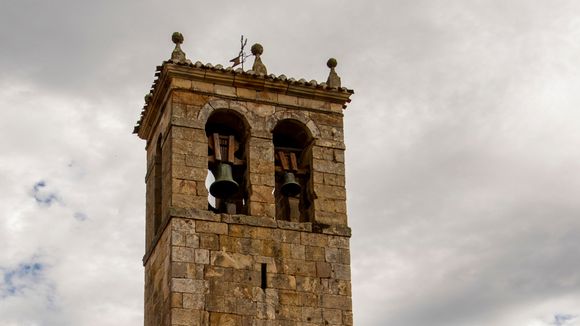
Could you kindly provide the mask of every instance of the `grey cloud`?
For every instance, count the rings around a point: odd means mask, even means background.
[[[5,137],[0,138],[0,194],[6,199],[0,206],[0,235],[9,250],[0,253],[0,266],[17,266],[37,250],[46,251],[52,267],[45,274],[53,280],[60,308],[48,311],[37,299],[2,301],[0,323],[44,321],[49,325],[136,325],[142,323],[142,273],[144,198],[144,144],[130,133],[152,81],[154,67],[171,54],[170,34],[177,30],[185,35],[184,49],[190,60],[224,64],[237,53],[240,33],[265,46],[263,60],[271,73],[324,81],[327,75],[326,58],[336,56],[343,84],[357,91],[345,114],[349,217],[353,230],[352,247],[354,311],[356,325],[575,325],[579,313],[578,236],[580,137],[577,131],[580,81],[577,13],[580,8],[574,1],[436,1],[330,2],[274,4],[250,1],[237,6],[227,2],[128,2],[18,1],[4,5],[1,19],[0,129]],[[41,177],[67,200],[67,206],[40,210],[26,192]]]

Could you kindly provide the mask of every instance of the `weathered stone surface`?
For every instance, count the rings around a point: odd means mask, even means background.
[[[342,325],[342,311],[337,309],[322,309],[323,319],[325,324],[328,325]]]
[[[274,288],[281,289],[296,289],[296,279],[295,277],[291,275],[279,274],[268,274],[267,276],[267,280],[269,285]]]
[[[337,263],[332,265],[334,277],[335,278],[339,280],[351,280],[350,267],[349,265],[339,264]]]
[[[349,248],[349,238],[345,237],[337,236],[329,236],[328,239],[328,244],[331,248],[332,247],[347,249]]]
[[[321,194],[317,197],[327,199],[334,199],[339,200],[344,202],[346,198],[346,191],[343,187],[339,186],[325,185],[315,184],[314,186],[314,190],[317,194]]]
[[[200,264],[209,264],[210,261],[209,256],[209,250],[205,249],[194,249],[194,253],[195,263]]]
[[[199,236],[196,234],[187,234],[186,237],[185,242],[185,246],[191,248],[199,248],[200,243]]]
[[[255,100],[256,98],[256,90],[241,87],[237,87],[236,90],[236,94],[238,98],[242,98],[251,100]]]
[[[325,251],[323,247],[311,246],[306,245],[308,246],[305,246],[305,259],[309,261],[317,261],[321,262],[325,261]]]
[[[321,278],[327,278],[331,277],[332,273],[332,268],[331,264],[324,262],[316,262],[316,275]]]
[[[182,231],[178,231],[174,230],[173,232],[172,230],[171,244],[177,246],[185,246],[186,244],[186,232]]]
[[[172,283],[171,290],[173,291],[187,293],[205,293],[207,289],[206,281],[200,280],[187,279],[177,278],[173,278]]]
[[[145,326],[225,325],[258,326],[289,326],[352,325],[350,257],[345,184],[342,103],[335,103],[343,90],[334,89],[331,97],[326,88],[300,81],[287,84],[273,76],[257,77],[238,72],[225,72],[218,68],[170,64],[162,68],[160,85],[168,85],[167,94],[152,94],[150,105],[159,105],[150,112],[159,112],[159,117],[146,119],[139,136],[148,138],[146,189],[146,232],[147,252],[145,258]],[[211,115],[228,109],[242,118],[244,126],[241,151],[246,169],[240,182],[244,193],[235,211],[215,213],[208,210],[208,190],[205,183],[208,172],[208,142],[206,134],[206,122]],[[302,124],[309,138],[309,147],[300,158],[300,169],[309,169],[310,179],[304,182],[311,206],[304,212],[299,198],[294,199],[299,214],[288,216],[276,211],[276,204],[286,203],[277,198],[275,173],[280,173],[279,158],[275,158],[273,130],[277,123],[286,119]],[[153,223],[158,210],[157,179],[161,179],[162,226],[154,230]],[[155,172],[157,138],[161,134],[163,139],[161,178]],[[166,77],[166,70],[172,70],[172,77]]]
[[[202,293],[184,293],[183,296],[183,308],[201,310],[204,308],[205,299],[205,295]]]
[[[179,308],[173,308],[171,311],[171,321],[172,325],[182,325],[187,326],[192,325],[199,325],[200,319],[201,314],[199,310]]]
[[[182,262],[194,262],[194,249],[192,248],[173,246],[172,249],[172,259],[173,261]]]
[[[182,293],[173,292],[171,296],[171,307],[176,307],[181,308],[183,300],[182,299]]]
[[[322,307],[325,308],[331,308],[343,310],[349,310],[351,307],[351,298],[347,296],[336,295],[324,294],[322,297]]]
[[[199,240],[200,244],[199,247],[205,249],[215,250],[219,250],[220,249],[219,244],[219,236],[214,234],[199,234]]]
[[[223,251],[211,251],[211,264],[224,267],[231,267],[237,269],[251,269],[253,265],[253,261],[252,256],[239,254],[235,253],[230,253]]]
[[[227,234],[228,226],[226,223],[220,223],[204,221],[199,221],[197,222],[196,223],[196,228],[197,232],[201,233],[222,234]]]
[[[236,88],[234,87],[229,86],[219,85],[216,84],[214,87],[216,94],[221,95],[229,96],[234,97],[236,96]]]

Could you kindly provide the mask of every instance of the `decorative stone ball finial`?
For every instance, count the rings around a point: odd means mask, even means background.
[[[175,63],[187,63],[186,55],[182,50],[180,46],[183,43],[184,39],[183,35],[179,32],[174,32],[172,35],[172,40],[175,45],[175,48],[172,53],[171,57],[171,61]]]
[[[255,60],[252,69],[255,73],[267,75],[267,70],[266,66],[262,63],[261,59],[261,55],[263,52],[263,47],[260,43],[255,43],[251,48],[251,53],[255,56]]]
[[[261,44],[257,43],[255,43],[251,48],[251,53],[256,56],[263,54],[263,46]]]
[[[177,45],[178,44],[182,44],[184,40],[184,39],[183,35],[179,32],[174,32],[172,35],[172,39],[173,43]]]
[[[337,60],[334,58],[329,58],[327,62],[327,66],[330,68],[330,72],[328,77],[327,80],[327,85],[332,88],[340,88],[341,86],[341,80],[337,73],[336,73],[335,69],[337,65]]]
[[[337,60],[334,58],[329,58],[327,62],[327,66],[332,69],[336,67],[337,65]]]

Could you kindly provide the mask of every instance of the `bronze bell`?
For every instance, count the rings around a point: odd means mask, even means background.
[[[281,187],[281,191],[284,196],[287,196],[292,197],[298,195],[301,191],[301,185],[297,182],[295,178],[294,173],[290,172],[286,172],[284,175],[284,181]]]
[[[215,171],[215,180],[210,186],[209,190],[211,195],[217,198],[227,198],[235,194],[239,189],[239,185],[233,178],[232,173],[232,169],[231,165],[224,163],[219,163]]]

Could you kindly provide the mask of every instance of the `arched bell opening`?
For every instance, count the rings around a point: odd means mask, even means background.
[[[313,196],[311,184],[311,162],[312,160],[311,149],[313,138],[305,127],[300,121],[289,119],[279,121],[273,130],[273,137],[275,156],[275,187],[274,194],[276,205],[276,218],[280,220],[284,220],[296,222],[308,222],[312,220],[312,208]]]
[[[247,167],[246,162],[247,124],[244,118],[233,110],[215,110],[207,121],[205,129],[208,140],[208,170],[212,172],[213,178],[208,189],[208,208],[215,212],[233,214],[247,214]],[[212,200],[215,204],[211,204]]]

